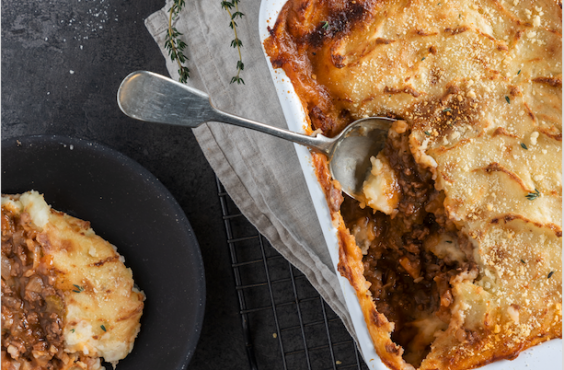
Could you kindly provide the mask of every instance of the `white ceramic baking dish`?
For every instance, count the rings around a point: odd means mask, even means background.
[[[336,270],[339,261],[337,231],[332,225],[330,213],[324,194],[317,180],[309,151],[303,146],[295,144],[295,148],[317,213],[332,261]],[[525,351],[516,359],[512,361],[502,360],[480,368],[486,370],[493,370],[510,369],[515,370],[548,369],[562,369],[562,340],[552,340]],[[376,370],[384,370],[388,369],[381,361],[376,353],[365,323],[355,291],[348,281],[337,272],[339,280],[360,346],[360,350],[369,368]],[[282,69],[273,69],[269,58],[265,54],[289,130],[303,133],[306,122],[306,115],[290,81]],[[259,16],[259,29],[261,44],[269,35],[267,26],[273,27],[280,10],[287,0],[262,0]]]

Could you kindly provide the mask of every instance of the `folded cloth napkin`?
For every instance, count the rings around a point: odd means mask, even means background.
[[[258,132],[220,123],[211,122],[194,129],[194,133],[207,159],[229,194],[241,211],[281,254],[302,272],[342,320],[352,336],[356,338],[352,324],[305,181],[293,144]],[[244,69],[241,75],[245,85],[230,84],[231,77],[236,74],[237,50],[229,46],[234,34],[229,25],[230,17],[221,6],[221,1],[194,0],[187,2],[174,24],[187,46],[185,54],[189,59],[187,65],[191,72],[188,84],[208,93],[217,107],[227,112],[287,129],[283,114],[260,42],[258,19],[260,0],[242,0],[238,9],[246,15],[237,21],[237,32],[243,44],[242,52]],[[172,1],[168,1],[164,7],[146,19],[145,24],[165,57],[169,73],[174,80],[179,78],[177,63],[171,61],[164,47]]]

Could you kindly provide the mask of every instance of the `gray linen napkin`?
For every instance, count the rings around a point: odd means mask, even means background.
[[[209,123],[196,128],[194,132],[205,156],[229,194],[241,211],[284,257],[305,274],[311,283],[343,321],[350,333],[355,337],[353,327],[344,300],[306,184],[293,144],[257,132],[219,123]],[[236,73],[237,50],[229,46],[234,34],[229,27],[229,15],[221,8],[220,0],[188,0],[175,25],[188,46],[186,54],[191,74],[188,84],[207,92],[219,108],[231,113],[280,127],[287,128],[282,112],[260,43],[258,19],[260,0],[242,0],[238,7],[245,15],[243,19],[237,20],[239,37],[243,43],[242,54],[245,67],[242,76],[246,85],[230,84],[231,77]],[[144,23],[165,56],[168,70],[172,78],[178,79],[178,66],[170,60],[164,46],[168,22],[168,11],[173,3],[169,0],[164,8],[147,18]]]

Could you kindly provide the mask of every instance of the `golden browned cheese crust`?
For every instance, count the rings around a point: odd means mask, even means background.
[[[32,191],[19,195],[2,197],[2,368],[38,368],[95,370],[101,368],[101,359],[115,364],[130,353],[139,330],[145,295],[134,286],[131,270],[125,267],[123,257],[118,254],[114,246],[95,234],[89,223],[50,208],[39,193]]]
[[[513,358],[525,349],[547,340],[561,336],[561,249],[562,233],[561,106],[562,66],[561,29],[562,19],[561,2],[549,0],[360,1],[289,0],[284,6],[265,43],[265,48],[274,67],[282,68],[291,80],[311,123],[311,130],[319,129],[332,137],[354,120],[370,116],[385,116],[403,119],[409,126],[409,149],[418,167],[431,173],[436,191],[441,193],[445,215],[460,235],[470,241],[477,274],[460,274],[450,281],[452,298],[448,328],[438,332],[425,359],[418,365],[420,369],[463,369],[474,368],[502,358]],[[339,211],[338,184],[331,180],[322,156],[314,154],[314,162],[341,239],[339,270],[351,283],[355,289],[377,352],[387,366],[394,369],[413,368],[402,357],[404,349],[392,342],[393,323],[377,311],[364,274],[363,255]]]

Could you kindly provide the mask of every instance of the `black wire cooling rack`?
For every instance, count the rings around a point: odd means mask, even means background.
[[[285,260],[239,211],[224,189],[220,181],[216,178],[218,194],[220,200],[239,304],[239,309],[249,365],[251,370],[266,369],[306,369],[310,370],[367,369],[352,339],[339,318],[325,302],[302,273]]]

